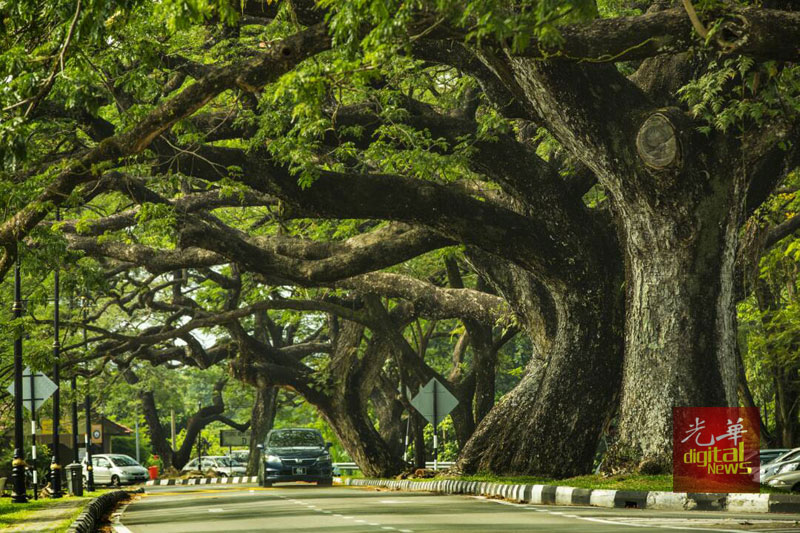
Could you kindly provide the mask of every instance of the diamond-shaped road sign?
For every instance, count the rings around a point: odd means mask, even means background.
[[[456,397],[435,378],[432,378],[426,385],[422,387],[418,393],[410,402],[422,416],[435,426],[439,425],[442,421],[458,404]]]
[[[23,372],[23,377],[22,381],[23,389],[23,404],[28,410],[33,411],[37,409],[57,390],[58,386],[43,373],[37,372],[33,374],[33,388],[35,395],[32,402],[31,393],[31,369],[26,367]],[[14,382],[7,389],[12,396],[14,395]]]

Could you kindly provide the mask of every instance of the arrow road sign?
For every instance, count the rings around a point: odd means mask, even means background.
[[[435,378],[432,378],[426,385],[421,388],[419,392],[411,401],[411,403],[421,415],[436,427],[458,404],[456,397]]]
[[[32,412],[37,409],[57,390],[58,386],[43,373],[37,372],[31,376],[32,371],[27,366],[23,372],[23,387],[22,396],[23,404],[28,410]],[[14,384],[12,383],[7,390],[13,397],[14,393]],[[31,398],[31,383],[33,380],[33,389],[35,392],[35,398]]]

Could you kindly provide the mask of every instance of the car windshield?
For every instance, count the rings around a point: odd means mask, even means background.
[[[221,457],[216,459],[218,464],[222,465],[223,466],[239,466],[229,458],[227,457]]]
[[[323,447],[323,442],[320,434],[314,431],[294,430],[286,430],[272,433],[269,438],[268,446],[273,447]]]
[[[800,450],[792,450],[776,458],[773,462],[777,463],[778,462],[783,462],[793,460],[800,456]]]
[[[139,464],[132,458],[128,456],[122,455],[117,456],[112,456],[111,458],[115,465],[120,466],[139,466]]]

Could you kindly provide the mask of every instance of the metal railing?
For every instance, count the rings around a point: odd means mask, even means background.
[[[345,475],[348,473],[352,473],[360,470],[356,463],[352,462],[333,462],[334,473],[338,471],[340,475]],[[442,470],[450,468],[455,465],[455,462],[438,461],[438,470]],[[426,462],[426,468],[430,469],[434,469],[434,462]]]

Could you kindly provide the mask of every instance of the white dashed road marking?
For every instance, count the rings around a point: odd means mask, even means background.
[[[359,524],[379,528],[386,531],[398,531],[401,533],[414,533],[414,531],[410,529],[400,529],[390,526],[384,526],[376,522],[369,522],[366,520],[360,519],[356,519],[352,516],[347,516],[340,514],[334,514],[333,511],[325,510],[315,505],[281,495],[280,498],[297,505],[301,505],[304,506],[310,510],[326,514],[330,514],[335,517],[345,520],[349,520]],[[390,504],[401,503],[400,501],[394,500],[384,500],[379,503]],[[209,509],[209,512],[222,512],[224,509]]]
[[[557,516],[598,523],[634,527],[656,527],[661,529],[710,532],[719,533],[741,533],[745,530],[720,529],[716,529],[704,527],[695,527],[668,525],[649,523],[633,523],[629,522],[624,518],[613,520],[595,517],[584,517],[566,513],[559,511],[554,511],[511,502],[490,499],[478,496],[473,496],[473,498],[483,500],[487,502],[513,506]],[[653,519],[643,519],[651,522],[662,521],[665,519],[655,518]]]

